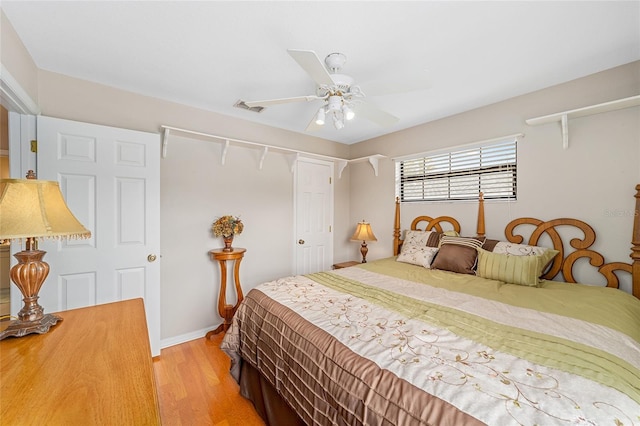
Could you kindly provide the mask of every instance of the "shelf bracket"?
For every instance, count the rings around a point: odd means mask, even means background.
[[[377,178],[378,174],[379,156],[372,156],[368,158],[368,160],[374,171],[374,173]]]
[[[568,149],[569,143],[568,119],[568,118],[567,114],[563,114],[561,117],[562,136],[563,144],[563,149]]]
[[[387,158],[383,155],[379,154],[375,154],[369,156],[357,158],[356,159],[348,160],[348,163],[351,163],[368,161],[372,168],[376,177],[378,176],[379,160],[381,158]]]
[[[291,173],[293,173],[297,162],[300,157],[300,153],[296,153],[292,155],[287,156],[289,157],[289,161],[290,169]]]
[[[266,146],[263,147],[263,152],[262,152],[259,164],[259,170],[262,170],[264,161],[267,155],[268,151],[268,147]]]
[[[162,143],[162,152],[161,156],[163,159],[167,157],[168,142],[170,131],[170,129],[166,128],[165,127],[164,131]]]
[[[228,139],[226,139],[224,144],[222,146],[221,165],[225,166],[226,157],[230,143]]]
[[[342,160],[337,162],[338,168],[338,177],[340,178],[342,177],[342,173],[348,164],[348,161],[346,160]]]

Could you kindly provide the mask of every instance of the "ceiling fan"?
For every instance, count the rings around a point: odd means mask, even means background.
[[[287,51],[292,57],[309,75],[317,85],[316,94],[303,96],[255,101],[243,101],[249,107],[262,107],[273,105],[296,102],[305,102],[321,100],[323,103],[305,130],[309,132],[318,130],[324,125],[326,120],[331,120],[336,129],[342,129],[346,122],[356,117],[362,117],[382,126],[389,126],[395,124],[399,119],[393,115],[363,101],[365,95],[353,78],[340,72],[346,61],[346,56],[341,53],[330,53],[324,60],[325,66],[314,51],[306,50],[288,49]]]

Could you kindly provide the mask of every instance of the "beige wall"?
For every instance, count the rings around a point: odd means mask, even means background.
[[[36,65],[21,41],[10,22],[0,8],[0,62],[17,82],[31,99],[37,103],[38,98],[37,87],[37,69]]]
[[[518,200],[513,202],[486,202],[487,236],[502,239],[504,226],[512,219],[523,216],[531,216],[546,220],[567,216],[582,219],[594,227],[599,237],[595,247],[609,255],[611,260],[629,261],[634,202],[635,185],[640,183],[640,108],[637,107],[569,120],[569,149],[563,150],[560,125],[556,123],[532,127],[524,123],[526,119],[640,94],[640,61],[526,95],[351,146],[354,157],[378,153],[393,157],[443,148],[519,133],[526,134],[518,146]],[[372,178],[365,164],[351,167],[351,222],[366,217],[371,221],[379,241],[369,245],[369,255],[372,259],[391,255],[395,168],[392,159],[381,160],[379,177]],[[477,203],[410,203],[402,206],[402,226],[408,227],[412,218],[420,214],[435,215],[451,215],[460,219],[465,234],[473,234],[475,230]],[[583,280],[588,281],[594,277],[585,275]]]

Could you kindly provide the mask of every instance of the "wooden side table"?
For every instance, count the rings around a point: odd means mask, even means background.
[[[335,269],[335,270],[349,267],[359,265],[361,264],[361,262],[355,261],[346,261],[348,262],[337,263],[333,265],[333,269]]]
[[[214,330],[210,331],[205,335],[207,339],[214,335],[227,330],[231,326],[231,321],[240,303],[244,299],[239,277],[239,272],[240,264],[247,249],[241,248],[233,248],[233,251],[223,251],[223,249],[214,249],[209,252],[211,259],[219,262],[221,273],[221,279],[219,296],[218,301],[218,313],[224,318],[224,322]],[[227,261],[234,261],[233,272],[235,287],[237,295],[237,301],[235,305],[227,304],[226,299],[227,271]]]

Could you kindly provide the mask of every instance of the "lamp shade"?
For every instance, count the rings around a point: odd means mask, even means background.
[[[364,221],[357,223],[357,228],[355,232],[351,238],[351,240],[358,241],[377,241],[377,239],[373,233],[370,224]]]
[[[60,190],[58,182],[32,179],[0,179],[0,239],[20,239],[33,237],[40,238],[49,238],[72,237],[89,238],[91,234],[75,217],[67,206]]]

